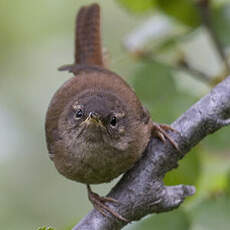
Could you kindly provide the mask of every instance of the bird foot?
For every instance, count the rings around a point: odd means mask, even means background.
[[[107,217],[109,216],[108,213],[108,212],[120,220],[121,220],[128,223],[129,221],[125,218],[123,217],[118,213],[114,211],[104,204],[106,202],[110,202],[119,203],[118,201],[110,197],[104,197],[100,196],[96,193],[94,193],[91,189],[89,185],[87,185],[88,197],[91,202],[96,209],[103,215]]]
[[[168,140],[178,152],[182,152],[181,151],[178,146],[176,142],[166,133],[166,131],[170,131],[169,130],[177,133],[180,134],[179,131],[178,131],[174,129],[170,126],[165,124],[158,124],[154,122],[152,122],[152,130],[153,136],[159,137],[158,138],[164,143],[165,143],[167,138]]]

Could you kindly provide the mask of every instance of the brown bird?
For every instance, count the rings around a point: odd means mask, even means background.
[[[109,182],[131,168],[141,157],[152,135],[158,136],[163,142],[168,139],[175,148],[178,149],[176,144],[168,135],[164,130],[173,130],[169,126],[157,124],[152,121],[148,112],[141,104],[135,93],[121,77],[105,68],[103,60],[100,32],[100,7],[96,4],[81,8],[77,16],[75,46],[75,60],[74,64],[61,67],[60,70],[68,70],[75,75],[62,85],[55,94],[52,99],[47,112],[45,125],[47,144],[50,158],[54,163],[58,171],[67,178],[87,185],[89,199],[100,212],[107,216],[107,211],[121,220],[128,221],[119,214],[115,212],[105,205],[105,201],[116,202],[116,200],[108,197],[101,197],[92,191],[89,185]]]

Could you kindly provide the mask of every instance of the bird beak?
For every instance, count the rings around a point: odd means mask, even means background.
[[[103,123],[101,122],[99,114],[98,114],[94,112],[90,112],[89,115],[84,122],[81,122],[88,125],[93,124],[97,125],[98,126],[104,127]]]

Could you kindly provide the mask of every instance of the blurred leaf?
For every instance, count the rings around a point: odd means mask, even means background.
[[[156,98],[160,96],[161,99],[165,99],[172,95],[175,91],[175,84],[173,79],[172,76],[171,70],[164,65],[155,61],[151,61],[149,62],[143,62],[138,68],[134,74],[133,80],[135,89],[137,94],[140,98],[142,100],[146,103],[151,105]]]
[[[230,43],[230,4],[225,4],[225,5],[215,10],[215,11],[213,14],[213,21],[215,29],[223,45],[229,45]]]
[[[187,184],[196,184],[201,173],[201,160],[199,156],[200,154],[198,146],[197,148],[195,148],[191,151],[184,157],[182,161],[179,162],[179,167],[176,169],[167,173],[164,179],[165,184],[168,185]]]
[[[159,119],[164,120],[170,120],[172,114],[170,110],[170,106],[169,103],[173,100],[175,92],[175,84],[170,69],[163,65],[159,63],[152,61],[154,62],[149,62],[143,63],[139,66],[131,79],[136,92],[138,97],[140,98],[143,103],[149,110],[154,119],[158,121]]]
[[[62,230],[72,230],[77,223],[77,221],[73,222],[75,223],[69,225],[66,227],[62,228]]]
[[[228,173],[230,170],[230,159],[228,155],[229,154],[218,154],[202,151],[201,153],[200,151],[200,156],[202,164],[202,174],[199,181],[199,186],[197,186],[197,194],[201,196],[202,197],[206,197],[211,193],[217,193],[221,192],[226,189],[227,185],[227,179]]]
[[[191,106],[195,99],[194,97],[185,94],[177,91],[173,76],[173,72],[172,69],[165,65],[155,61],[148,62],[142,63],[138,66],[136,70],[132,76],[131,82],[134,88],[137,95],[150,112],[154,121],[163,122],[171,122],[175,119],[188,108]]]
[[[195,6],[194,2],[190,0],[176,0],[172,1],[164,0],[157,0],[158,7],[165,13],[170,16],[173,17],[182,23],[188,26],[195,27],[199,26],[200,24],[200,20],[199,13]]]
[[[227,175],[227,185],[225,190],[229,197],[230,195],[230,169]]]
[[[143,13],[144,12],[150,9],[158,8],[171,17],[175,18],[179,21],[184,24],[192,27],[196,27],[200,25],[200,19],[198,11],[196,8],[194,3],[190,0],[176,0],[172,1],[164,0],[144,0],[146,1],[138,0],[115,0],[125,7],[133,12]]]
[[[219,229],[221,230],[225,230],[229,229],[230,223],[230,198],[226,196],[220,196],[215,199],[211,198],[202,202],[195,208],[191,211],[192,223],[191,230],[215,230]]]
[[[217,151],[226,150],[228,147],[229,149],[229,141],[230,131],[230,127],[226,127],[210,135],[205,139],[203,143],[204,143],[205,147],[207,147],[207,149],[214,150],[219,150]]]
[[[42,227],[37,230],[55,230],[53,228],[49,227]]]
[[[155,0],[144,0],[146,1],[140,0],[116,0],[116,1],[129,10],[131,10],[133,12],[137,13],[141,13],[145,12],[145,11],[150,9],[154,9],[155,5]]]
[[[175,47],[181,40],[182,42],[183,36],[184,38],[184,34],[177,34],[169,36],[162,41],[154,50],[154,53],[161,54],[161,53],[166,51],[166,52],[171,49]]]
[[[188,217],[185,212],[182,211],[182,209],[178,210],[177,210],[167,213],[156,214],[146,219],[145,219],[139,223],[136,224],[132,227],[131,225],[131,229],[134,230],[148,230],[152,229],[163,230],[167,230],[171,229],[176,230],[188,230],[190,227],[190,222]]]
[[[2,50],[6,47],[12,47],[12,45],[27,45],[31,43],[31,41],[42,40],[47,37],[51,36],[60,35],[61,32],[65,32],[65,33],[73,29],[69,25],[72,20],[70,20],[74,17],[75,11],[69,9],[73,7],[72,3],[68,0],[67,2],[51,0],[47,2],[46,0],[34,1],[25,0],[15,1],[0,0],[0,15],[1,13],[0,28],[1,33],[0,40],[0,46]],[[80,5],[77,0],[74,5],[76,7]]]

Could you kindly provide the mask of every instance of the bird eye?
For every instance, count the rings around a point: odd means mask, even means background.
[[[75,114],[75,118],[78,119],[82,118],[83,114],[83,111],[80,109],[78,109]]]
[[[117,123],[117,118],[114,116],[113,116],[110,122],[110,125],[113,127],[115,127]]]

